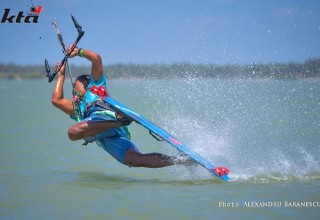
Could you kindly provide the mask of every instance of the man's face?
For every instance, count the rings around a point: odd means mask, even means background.
[[[76,91],[80,93],[82,97],[85,95],[86,91],[84,85],[78,80],[76,80],[74,84],[75,88]]]

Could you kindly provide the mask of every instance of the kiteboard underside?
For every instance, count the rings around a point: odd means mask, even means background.
[[[109,97],[103,99],[107,103],[118,112],[125,116],[129,118],[148,129],[151,135],[158,140],[164,140],[170,144],[178,150],[188,156],[196,162],[224,181],[228,181],[230,179],[227,174],[229,172],[227,168],[222,168],[223,172],[221,172],[221,168],[215,166],[210,162],[197,153],[187,148],[186,146],[164,130],[153,123],[143,116],[135,112],[123,104]],[[226,173],[224,169],[228,171]]]

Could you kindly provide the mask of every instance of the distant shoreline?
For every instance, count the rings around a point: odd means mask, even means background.
[[[225,65],[203,64],[180,63],[176,64],[151,64],[147,65],[143,64],[119,64],[109,65],[104,67],[105,72],[109,78],[113,79],[124,78],[156,78],[163,79],[186,78],[216,78],[239,79],[299,79],[312,78],[316,79],[320,78],[320,58],[309,59],[301,63],[296,62],[284,63],[257,64],[243,65]],[[45,78],[45,71],[44,66],[38,65],[27,65],[27,66],[12,64],[0,64],[0,79],[12,79],[16,80],[27,79],[38,79]],[[75,76],[90,73],[90,67],[86,66],[71,66],[73,75]]]

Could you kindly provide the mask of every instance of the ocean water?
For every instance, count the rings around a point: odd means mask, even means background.
[[[53,107],[50,102],[53,85],[43,80],[17,81],[0,81],[1,120],[0,145],[0,219],[180,219],[318,219],[320,214],[320,82],[313,80],[290,81],[254,80],[183,79],[175,80],[132,79],[124,80],[109,80],[109,91],[113,97],[150,119],[216,165],[229,167],[231,181],[223,182],[213,176],[201,167],[173,166],[159,169],[129,168],[118,163],[105,152],[94,144],[83,146],[81,141],[71,142],[67,136],[67,130],[74,122],[66,115]],[[134,142],[142,152],[159,152],[174,156],[177,152],[173,147],[152,138],[144,128],[133,123],[130,127]],[[70,83],[66,81],[65,96],[71,97]]]

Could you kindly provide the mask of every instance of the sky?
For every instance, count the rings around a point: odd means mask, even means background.
[[[70,12],[74,15],[86,33],[79,43],[79,47],[92,50],[100,54],[105,65],[122,63],[145,64],[169,64],[186,62],[200,64],[241,64],[292,62],[302,62],[307,59],[320,58],[320,0],[169,0],[4,0],[0,0],[0,20],[4,14],[4,9],[10,9],[10,15],[17,15],[21,10],[26,15],[32,5],[36,6],[40,5],[44,7],[39,15],[38,23],[20,23],[12,22],[0,23],[1,40],[0,45],[0,63],[10,63],[26,65],[43,64],[46,57],[52,65],[62,59],[63,55],[51,22],[56,21],[66,44],[70,44],[75,41],[77,34],[70,17]],[[72,64],[87,65],[89,61],[79,57],[71,60]]]

